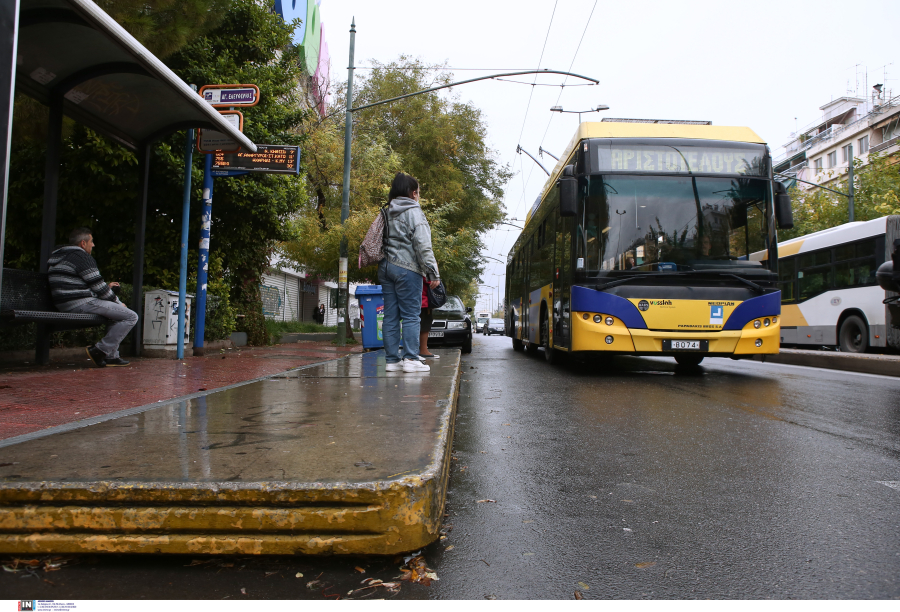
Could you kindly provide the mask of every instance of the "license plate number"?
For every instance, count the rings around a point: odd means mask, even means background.
[[[664,351],[708,351],[708,340],[662,340],[662,347]]]
[[[431,338],[435,338],[444,337],[444,332],[440,331],[432,331],[428,333],[428,337]]]

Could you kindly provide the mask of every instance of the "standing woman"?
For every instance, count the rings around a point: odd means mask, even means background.
[[[430,367],[419,360],[419,344],[421,300],[424,276],[434,289],[439,285],[438,267],[432,249],[430,227],[419,205],[419,185],[417,180],[405,173],[397,173],[391,186],[383,246],[385,257],[378,265],[378,275],[384,298],[383,333],[387,371],[422,372],[430,371]],[[403,359],[399,357],[400,335],[400,319],[402,319]]]

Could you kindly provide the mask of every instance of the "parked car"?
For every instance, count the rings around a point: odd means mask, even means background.
[[[465,307],[462,301],[458,296],[450,295],[444,305],[433,310],[433,321],[428,341],[428,348],[454,346],[460,346],[463,353],[470,353],[472,349],[472,336],[473,326],[469,314],[472,309]]]
[[[482,333],[489,336],[495,334],[505,335],[505,324],[503,319],[497,318],[490,318],[488,322],[484,324]]]

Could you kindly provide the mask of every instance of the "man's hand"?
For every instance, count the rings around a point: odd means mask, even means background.
[[[437,289],[439,286],[441,281],[439,280],[429,281],[429,285],[432,290]]]
[[[118,282],[111,282],[107,285],[111,288],[116,287],[116,288],[120,287],[120,283]]]

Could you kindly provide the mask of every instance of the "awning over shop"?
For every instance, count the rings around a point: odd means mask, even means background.
[[[50,106],[54,96],[63,96],[63,113],[75,120],[115,139],[133,149],[180,129],[200,127],[214,129],[229,135],[245,149],[256,151],[255,145],[227,122],[183,81],[94,3],[88,0],[22,0],[19,27],[16,89]]]

